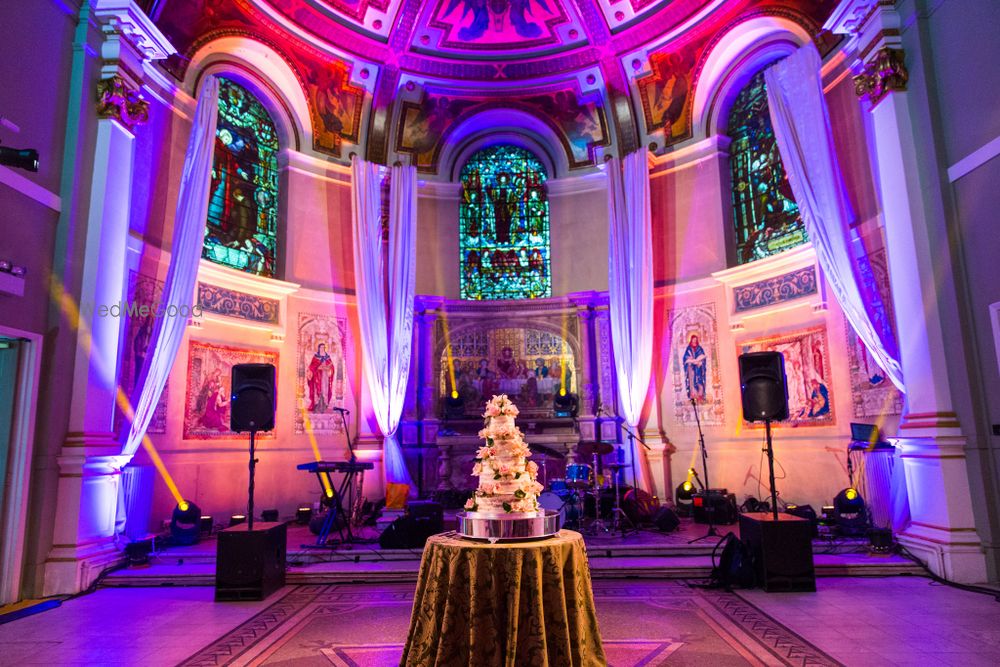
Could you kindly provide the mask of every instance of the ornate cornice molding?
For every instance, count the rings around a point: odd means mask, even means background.
[[[855,91],[858,96],[869,100],[872,106],[876,105],[891,91],[905,91],[908,80],[908,73],[904,59],[904,53],[902,49],[883,46],[874,53],[873,57],[864,64],[862,72],[854,77]]]
[[[164,59],[177,51],[169,41],[136,3],[135,0],[95,0],[94,13],[104,37],[101,46],[102,67],[101,76],[106,79],[116,76],[130,77],[136,85],[141,83],[143,76],[142,64],[148,61]]]
[[[99,80],[97,86],[97,97],[96,110],[99,118],[116,120],[129,129],[147,122],[149,115],[149,103],[141,97],[138,89],[134,87],[121,76],[116,75]]]

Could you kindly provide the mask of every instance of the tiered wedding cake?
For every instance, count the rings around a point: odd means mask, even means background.
[[[486,443],[477,452],[472,474],[479,477],[478,489],[465,505],[468,516],[514,515],[529,518],[540,515],[536,496],[544,489],[536,480],[538,465],[526,459],[531,456],[531,451],[523,439],[523,433],[513,424],[519,410],[505,395],[495,396],[486,404],[486,410],[483,416],[486,420],[485,427],[478,434]]]

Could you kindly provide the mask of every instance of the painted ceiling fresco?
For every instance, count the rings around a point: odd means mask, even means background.
[[[385,161],[390,151],[412,154],[421,170],[432,174],[450,127],[478,111],[506,106],[530,113],[548,125],[560,139],[571,169],[595,165],[595,147],[614,146],[625,151],[647,142],[660,151],[692,138],[692,103],[703,61],[721,35],[756,15],[778,15],[796,22],[823,44],[820,28],[836,0],[163,0],[151,3],[154,20],[180,53],[167,61],[166,70],[181,80],[196,50],[218,37],[237,35],[262,42],[281,55],[296,73],[310,107],[314,151],[346,160],[343,144],[358,145],[372,160]],[[403,83],[419,86],[415,94],[400,94]],[[584,100],[580,86],[592,85]]]

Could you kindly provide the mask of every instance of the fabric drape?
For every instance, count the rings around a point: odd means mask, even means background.
[[[653,271],[648,150],[643,148],[621,159],[613,158],[608,162],[609,186],[609,294],[612,343],[622,417],[633,431],[638,426],[650,383],[653,345]],[[652,489],[643,451],[640,444],[633,442],[628,452],[629,462],[635,461],[637,485],[648,492]]]
[[[854,218],[836,155],[828,112],[823,92],[820,56],[814,45],[809,43],[790,56],[776,63],[765,71],[765,79],[770,113],[781,158],[810,239],[816,250],[818,260],[848,321],[886,375],[901,391],[905,391],[898,347],[885,306],[876,284],[866,254],[853,252],[849,231]]]
[[[388,261],[388,285],[382,247],[383,237],[381,197],[382,168],[355,156],[352,161],[352,210],[356,288],[365,377],[377,424],[384,437],[384,462],[386,482],[412,484],[396,434],[403,407],[408,380],[412,348],[413,306],[415,289],[416,237],[416,172],[413,166],[393,166],[390,178]]]
[[[174,235],[169,268],[162,292],[162,304],[179,306],[192,304],[204,240],[207,217],[218,108],[219,83],[217,77],[209,76],[205,80],[200,91],[180,183],[174,223]],[[146,357],[137,384],[138,396],[133,398],[133,415],[122,453],[130,461],[142,442],[174,363],[187,326],[185,317],[155,317]]]

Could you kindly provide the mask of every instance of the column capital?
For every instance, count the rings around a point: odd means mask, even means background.
[[[149,109],[149,102],[143,99],[138,88],[130,83],[123,77],[117,74],[110,77],[99,80],[97,84],[97,94],[96,111],[99,118],[116,120],[126,128],[130,130],[135,126],[144,124],[148,121]]]
[[[909,76],[904,60],[904,50],[887,46],[883,46],[877,50],[869,60],[864,63],[861,73],[854,76],[855,90],[858,97],[868,100],[873,107],[879,103],[889,92],[898,91],[905,91]]]

